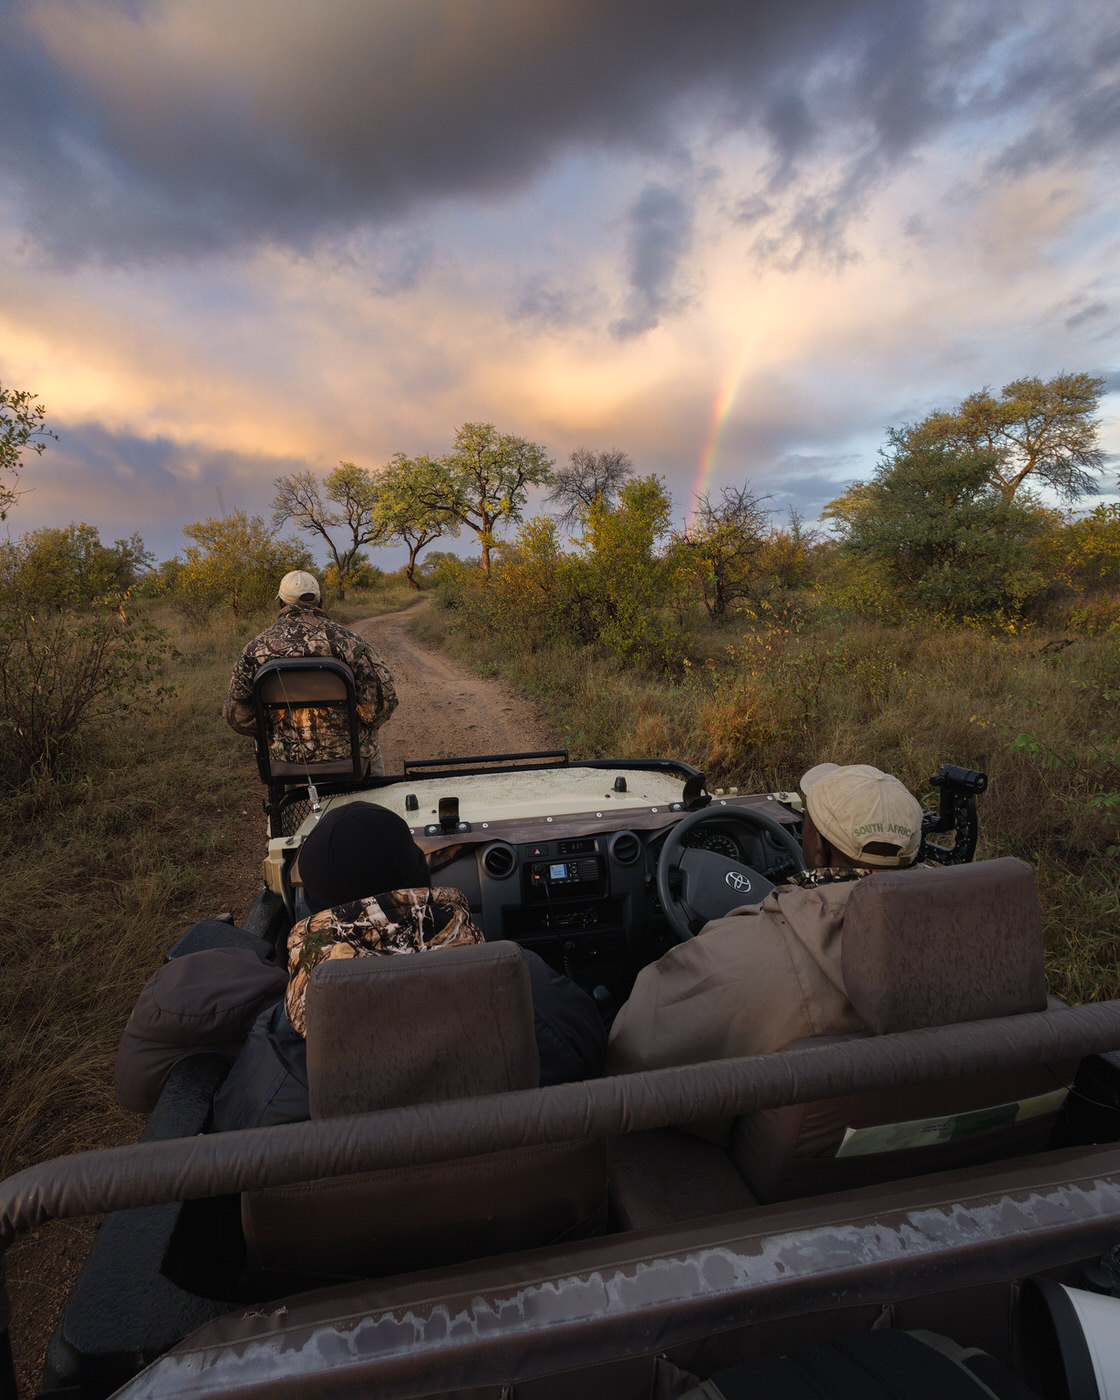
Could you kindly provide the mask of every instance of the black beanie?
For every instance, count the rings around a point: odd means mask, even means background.
[[[391,811],[371,803],[357,801],[330,809],[303,843],[299,857],[299,869],[307,902],[313,913],[398,888],[426,887],[430,883],[427,863],[403,819]]]

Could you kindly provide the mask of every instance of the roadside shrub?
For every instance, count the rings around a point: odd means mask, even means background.
[[[153,560],[137,533],[128,540],[117,540],[111,548],[102,544],[97,527],[72,523],[64,527],[47,527],[26,533],[17,540],[0,542],[0,590],[6,598],[20,597],[28,608],[43,610],[87,607],[129,591]]]
[[[275,597],[280,577],[294,569],[314,570],[314,560],[305,546],[295,539],[277,539],[261,517],[238,512],[225,517],[201,521],[184,527],[184,534],[195,543],[184,549],[183,554],[159,567],[160,592],[185,616],[200,623],[218,608],[244,618],[267,608]]]
[[[7,599],[0,607],[0,785],[16,787],[32,779],[49,779],[75,751],[93,724],[101,720],[121,721],[134,712],[144,712],[161,697],[160,679],[169,650],[165,634],[144,619],[125,611],[123,600],[118,608],[86,613],[33,611],[20,600]]]

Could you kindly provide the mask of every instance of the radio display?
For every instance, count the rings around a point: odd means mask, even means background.
[[[593,856],[566,860],[543,860],[531,863],[528,868],[528,877],[529,888],[547,895],[548,891],[560,888],[570,895],[595,885],[602,876],[598,859]]]

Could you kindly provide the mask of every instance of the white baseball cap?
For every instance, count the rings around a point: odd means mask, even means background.
[[[898,779],[869,765],[842,766],[823,762],[802,775],[799,786],[805,797],[806,809],[815,827],[828,843],[856,863],[876,867],[909,866],[917,855],[921,843],[923,811],[919,803]],[[884,847],[894,848],[893,852],[884,851]]]
[[[304,602],[312,601],[316,603],[320,602],[320,587],[314,576],[304,571],[292,571],[283,576],[278,589],[278,596],[282,602],[288,605],[294,605]]]

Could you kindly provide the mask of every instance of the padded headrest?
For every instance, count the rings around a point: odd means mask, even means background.
[[[1041,918],[1032,868],[1017,859],[1007,858],[964,865],[879,872],[860,880],[853,888],[845,909],[840,967],[850,1001],[867,1026],[879,1034],[1043,1010],[1046,1004]]]
[[[310,977],[307,996],[307,1065],[312,1119],[537,1087],[539,1074],[528,966],[517,944],[499,941],[395,956],[329,960],[316,967]]]

